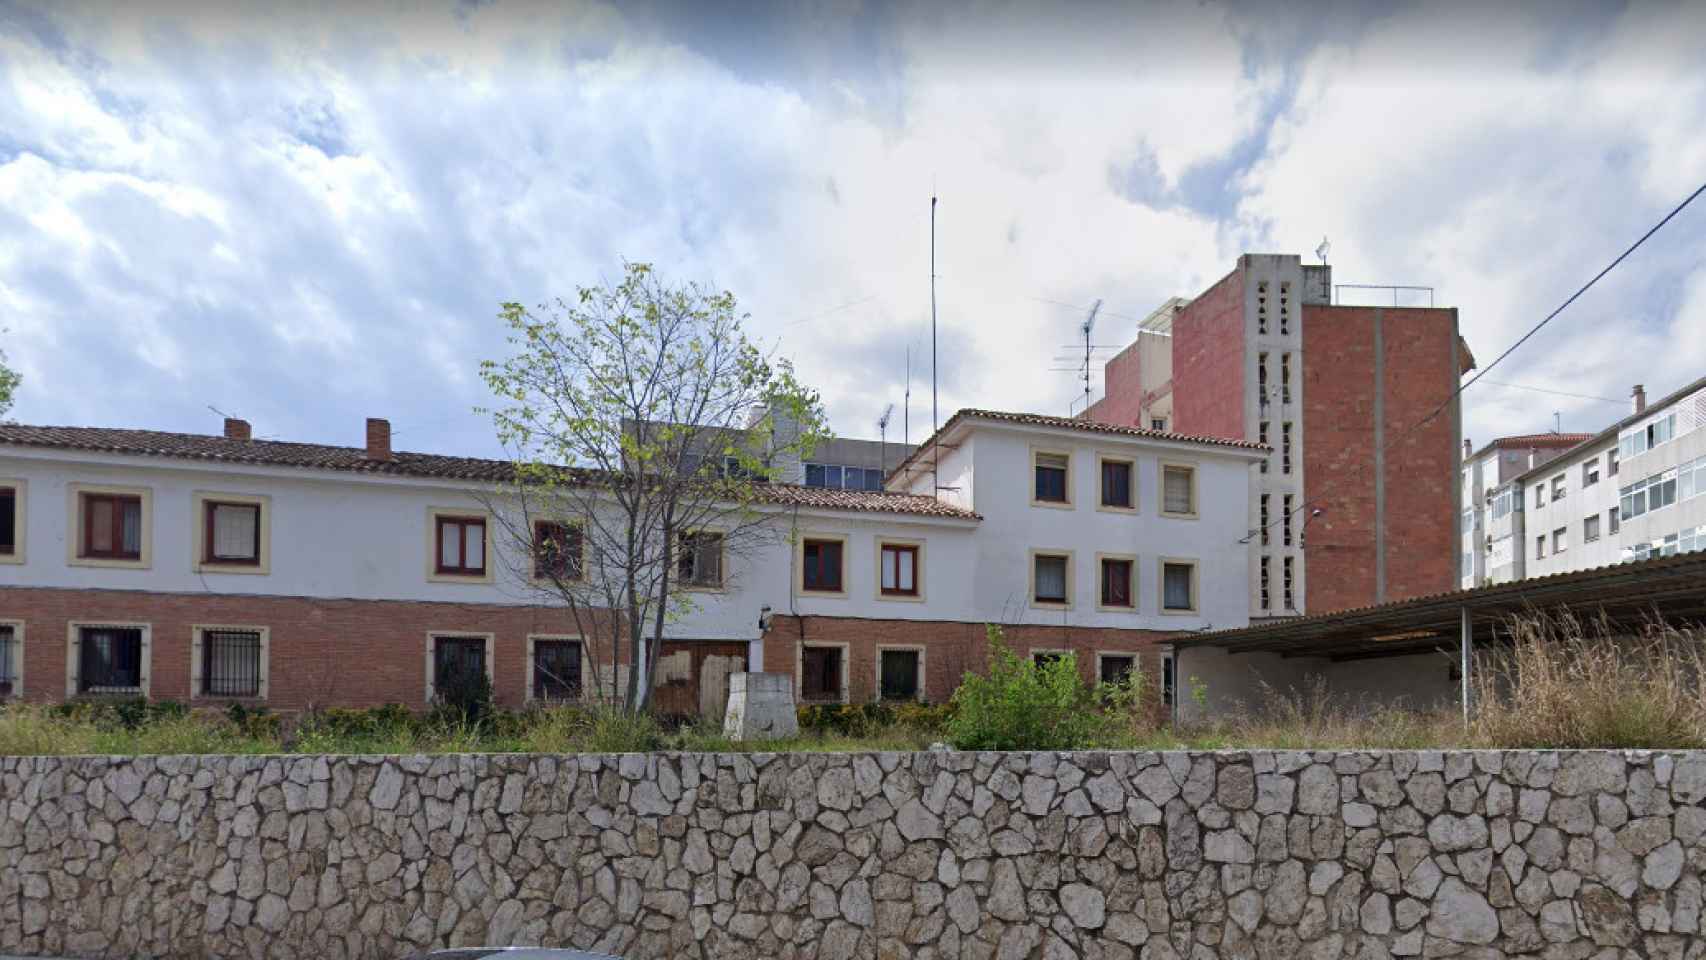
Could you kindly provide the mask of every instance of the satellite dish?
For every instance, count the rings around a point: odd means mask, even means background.
[[[1315,251],[1316,256],[1321,260],[1322,264],[1326,264],[1330,248],[1330,244],[1327,238],[1324,236],[1322,241]]]

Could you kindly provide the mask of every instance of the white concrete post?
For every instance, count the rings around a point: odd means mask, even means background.
[[[1470,720],[1471,673],[1472,649],[1472,619],[1469,609],[1466,605],[1460,608],[1461,622],[1461,636],[1460,645],[1461,663],[1460,667],[1462,715],[1465,729],[1469,728]]]

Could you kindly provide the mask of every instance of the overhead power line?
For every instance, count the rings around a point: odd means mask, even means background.
[[[1394,449],[1401,440],[1435,420],[1466,390],[1478,382],[1607,275],[1706,191],[1706,183],[1702,183],[1634,242],[1468,381],[1458,386],[1431,412],[1400,432],[1385,444]],[[1248,543],[1264,529],[1274,526],[1319,504],[1326,493],[1366,470],[1368,460],[1348,473],[1334,479],[1312,497],[1305,499],[1291,511],[1280,511],[1278,516],[1265,525],[1252,530],[1239,542]]]
[[[1486,385],[1503,387],[1553,395],[1596,401],[1619,405],[1623,405],[1628,400],[1590,395],[1520,384],[1499,381],[1485,380]]]

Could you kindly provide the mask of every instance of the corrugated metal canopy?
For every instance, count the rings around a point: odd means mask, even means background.
[[[1264,652],[1345,660],[1409,655],[1459,647],[1463,612],[1468,610],[1476,642],[1492,641],[1510,615],[1566,609],[1582,616],[1606,616],[1619,623],[1638,624],[1657,615],[1673,622],[1706,622],[1706,552],[1627,563],[1341,611],[1174,638],[1176,647],[1212,646],[1234,653]]]

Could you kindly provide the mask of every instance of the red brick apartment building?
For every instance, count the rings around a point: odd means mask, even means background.
[[[1273,448],[1267,460],[1253,468],[1248,521],[1250,616],[1254,619],[1330,611],[1454,589],[1457,585],[1461,410],[1453,392],[1474,361],[1460,334],[1457,309],[1335,305],[1329,265],[1304,265],[1296,255],[1244,254],[1226,276],[1192,299],[1173,298],[1139,324],[1136,341],[1105,365],[1105,396],[1090,408],[1091,420],[1250,441]]]

